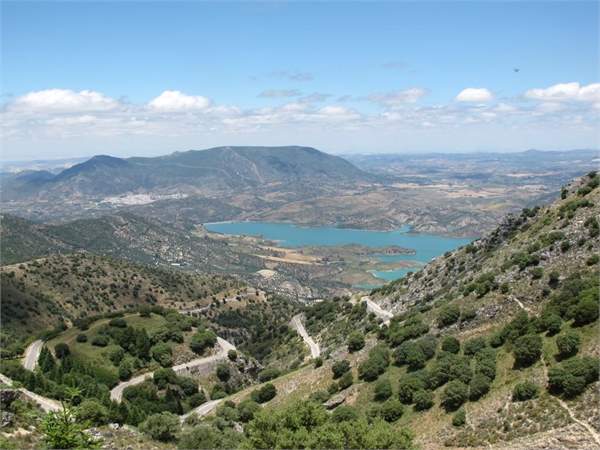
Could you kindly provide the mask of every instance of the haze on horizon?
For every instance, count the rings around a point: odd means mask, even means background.
[[[503,151],[556,150],[599,147],[600,104],[598,2],[338,3],[114,3],[2,2],[2,160],[39,160],[108,154],[118,156],[152,156],[187,150],[229,145],[305,145],[336,154]]]

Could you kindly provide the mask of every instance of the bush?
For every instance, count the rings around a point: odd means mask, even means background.
[[[575,308],[573,316],[575,326],[582,326],[591,323],[597,320],[599,316],[599,306],[597,298],[598,292],[592,292],[588,293],[586,292],[581,297]]]
[[[486,340],[482,337],[477,337],[469,340],[464,343],[463,350],[464,354],[469,356],[474,355],[486,347]]]
[[[109,342],[109,338],[107,336],[103,335],[98,335],[93,338],[93,339],[91,343],[95,346],[103,347],[107,346]]]
[[[427,358],[422,349],[416,341],[405,341],[396,350],[394,354],[396,364],[400,365],[407,364],[410,370],[417,370],[422,368],[425,366]]]
[[[175,440],[176,437],[180,430],[180,422],[179,417],[169,412],[163,412],[155,414],[148,417],[140,426],[141,431],[147,434],[153,439],[165,442]]]
[[[365,346],[365,340],[363,334],[357,331],[354,331],[349,335],[348,340],[348,344],[347,342],[349,352],[353,352],[357,351],[361,349]]]
[[[157,387],[159,389],[165,389],[168,384],[175,384],[178,378],[175,372],[170,368],[159,368],[154,372],[153,377],[153,382]]]
[[[196,426],[182,434],[177,446],[182,449],[226,449],[239,448],[241,436],[241,434],[227,428],[222,430],[205,425]]]
[[[55,352],[55,355],[58,359],[62,359],[66,357],[70,354],[70,350],[69,346],[65,343],[60,343],[56,344],[54,348]]]
[[[544,312],[540,319],[540,326],[541,330],[546,331],[550,335],[554,335],[561,331],[560,330],[562,326],[562,321],[561,317],[557,314],[553,312]]]
[[[489,392],[491,381],[488,377],[480,373],[476,373],[471,380],[469,387],[469,398],[471,401],[475,401],[479,399]]]
[[[352,421],[358,419],[358,414],[355,408],[350,406],[345,405],[341,405],[334,410],[331,417],[332,421],[336,423]]]
[[[409,404],[413,403],[414,399],[414,394],[419,391],[425,389],[425,382],[420,377],[413,375],[409,375],[401,378],[399,383],[398,396],[401,402],[405,404]]]
[[[433,397],[433,393],[432,392],[422,389],[414,393],[413,394],[414,410],[421,411],[429,409],[434,405]]]
[[[114,327],[121,328],[125,328],[127,327],[127,323],[125,319],[121,318],[114,318],[109,321],[109,326]]]
[[[131,358],[124,358],[120,363],[118,369],[118,375],[120,380],[123,381],[129,380],[131,378],[133,371],[133,366]]]
[[[461,408],[453,415],[452,420],[452,425],[456,427],[460,427],[464,425],[466,422],[466,413],[464,408]]]
[[[176,384],[180,387],[183,392],[185,396],[189,397],[198,393],[199,390],[197,382],[192,378],[184,376],[177,376]]]
[[[513,351],[515,358],[515,363],[516,367],[527,367],[539,360],[542,352],[542,340],[540,336],[531,334],[520,337],[516,340],[514,346]]]
[[[346,360],[339,360],[341,361],[337,361],[332,365],[331,369],[333,374],[333,378],[336,379],[342,376],[342,375],[350,370],[350,363]]]
[[[323,359],[320,357],[318,357],[314,359],[314,368],[318,368],[322,366],[323,364]]]
[[[161,342],[151,347],[150,351],[153,358],[163,367],[167,367],[171,366],[173,362],[172,355],[172,349],[170,345],[163,342]]]
[[[367,360],[360,364],[359,369],[358,367],[359,378],[366,381],[374,381],[386,370],[389,365],[390,359],[390,352],[386,345],[379,344],[369,351],[369,356]]]
[[[98,401],[94,399],[85,399],[80,403],[76,409],[76,417],[81,422],[89,422],[93,425],[105,425],[108,421],[108,409]]]
[[[532,279],[540,279],[543,277],[544,271],[542,267],[534,267],[530,272]]]
[[[460,310],[458,306],[454,305],[446,305],[440,309],[437,319],[438,327],[443,328],[453,324],[457,322],[460,317]]]
[[[349,387],[353,384],[353,376],[351,371],[348,371],[339,379],[338,384],[339,390],[343,390]]]
[[[227,382],[230,379],[231,375],[230,369],[228,364],[224,363],[219,363],[216,368],[216,374],[218,379],[223,382]]]
[[[277,393],[275,386],[271,383],[268,383],[260,388],[252,392],[251,397],[255,402],[260,403],[265,403],[269,401],[275,397]]]
[[[598,380],[599,371],[598,366],[599,362],[597,358],[587,357],[580,358],[574,357],[565,361],[559,365],[551,368],[548,372],[548,386],[550,391],[556,394],[564,393],[566,397],[575,397],[584,391],[587,385]]]
[[[579,334],[573,331],[569,331],[564,334],[557,336],[556,342],[559,352],[559,356],[564,359],[574,355],[578,353],[581,344],[581,340]]]
[[[237,407],[239,414],[239,418],[241,422],[246,423],[253,419],[255,414],[260,410],[260,406],[257,402],[250,400],[241,401]]]
[[[206,402],[206,397],[203,391],[199,391],[189,397],[188,401],[191,408],[195,408],[201,405]]]
[[[374,390],[374,399],[377,401],[382,401],[386,400],[392,396],[392,387],[390,381],[387,379],[383,379],[378,381],[375,385]]]
[[[77,342],[82,343],[87,342],[88,339],[86,335],[82,333],[80,334],[78,334],[76,340]]]
[[[529,381],[525,381],[514,386],[512,397],[513,401],[525,401],[530,399],[537,398],[539,394],[539,386],[533,382]]]
[[[391,399],[385,402],[380,406],[378,415],[383,418],[387,422],[394,422],[400,418],[404,412],[404,408],[401,402],[397,400]]]
[[[442,341],[441,348],[444,351],[455,354],[459,353],[460,349],[460,341],[454,337],[450,336],[446,336]]]
[[[194,334],[191,339],[190,343],[190,347],[192,351],[198,354],[202,354],[206,349],[214,347],[217,342],[217,337],[213,331],[209,330],[201,330]]]
[[[468,386],[461,381],[457,380],[451,380],[447,385],[442,393],[441,399],[441,403],[447,411],[453,411],[457,409],[467,400],[469,392]]]
[[[233,349],[229,349],[231,350],[228,350],[228,354],[227,355],[229,360],[232,361],[236,361],[238,356],[237,351]]]
[[[261,371],[258,375],[258,378],[261,383],[264,382],[269,381],[278,377],[281,375],[281,371],[277,368],[274,367],[270,368],[266,368]]]

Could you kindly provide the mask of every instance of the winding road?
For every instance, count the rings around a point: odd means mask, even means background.
[[[374,313],[377,317],[381,318],[386,326],[393,317],[392,313],[383,309],[376,303],[371,300],[369,296],[361,296],[361,302],[366,302],[367,306],[367,311]]]
[[[307,332],[301,320],[301,315],[297,315],[292,318],[291,323],[292,326],[298,333],[303,339],[308,346],[310,350],[312,359],[316,358],[320,356],[320,347]]]
[[[221,349],[216,354],[205,357],[195,359],[186,363],[177,365],[172,367],[175,373],[179,374],[207,369],[211,368],[216,362],[227,358],[228,350],[236,350],[235,346],[224,339],[217,337],[217,343]],[[124,389],[141,383],[153,377],[153,372],[149,372],[135,377],[120,383],[110,391],[110,399],[117,402],[121,402]]]
[[[21,393],[30,400],[40,406],[40,408],[46,412],[58,411],[62,409],[61,403],[55,400],[44,397],[28,390],[24,388],[17,388]],[[5,384],[12,387],[14,383],[11,379],[7,377],[0,373],[0,381]]]
[[[32,371],[36,368],[41,350],[45,342],[41,340],[36,340],[29,345],[26,349],[22,363],[23,367],[27,370]]]
[[[212,400],[205,403],[192,410],[185,414],[180,416],[180,420],[183,422],[189,417],[193,415],[197,415],[198,417],[202,417],[207,415],[213,411],[224,399],[218,399],[216,400]]]

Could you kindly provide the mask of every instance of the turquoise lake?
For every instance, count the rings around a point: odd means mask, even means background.
[[[358,244],[370,247],[383,247],[395,245],[415,250],[417,254],[411,255],[378,255],[379,260],[387,262],[404,261],[414,261],[416,266],[423,264],[438,256],[473,241],[467,238],[454,238],[430,234],[412,233],[409,226],[392,231],[380,231],[349,229],[329,227],[308,227],[285,223],[257,222],[242,221],[244,222],[224,222],[203,224],[207,230],[224,234],[235,235],[259,236],[268,240],[277,241],[280,246],[290,248],[312,246],[336,246],[350,244]],[[387,271],[374,271],[373,275],[387,281],[402,277],[409,271],[415,271],[413,267]]]

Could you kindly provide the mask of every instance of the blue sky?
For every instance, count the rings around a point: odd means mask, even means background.
[[[101,152],[120,155],[168,153],[175,150],[233,144],[309,144],[331,152],[476,151],[587,147],[598,147],[597,125],[600,108],[598,2],[480,2],[329,2],[325,3],[109,2],[37,2],[2,3],[3,159],[60,157]]]

